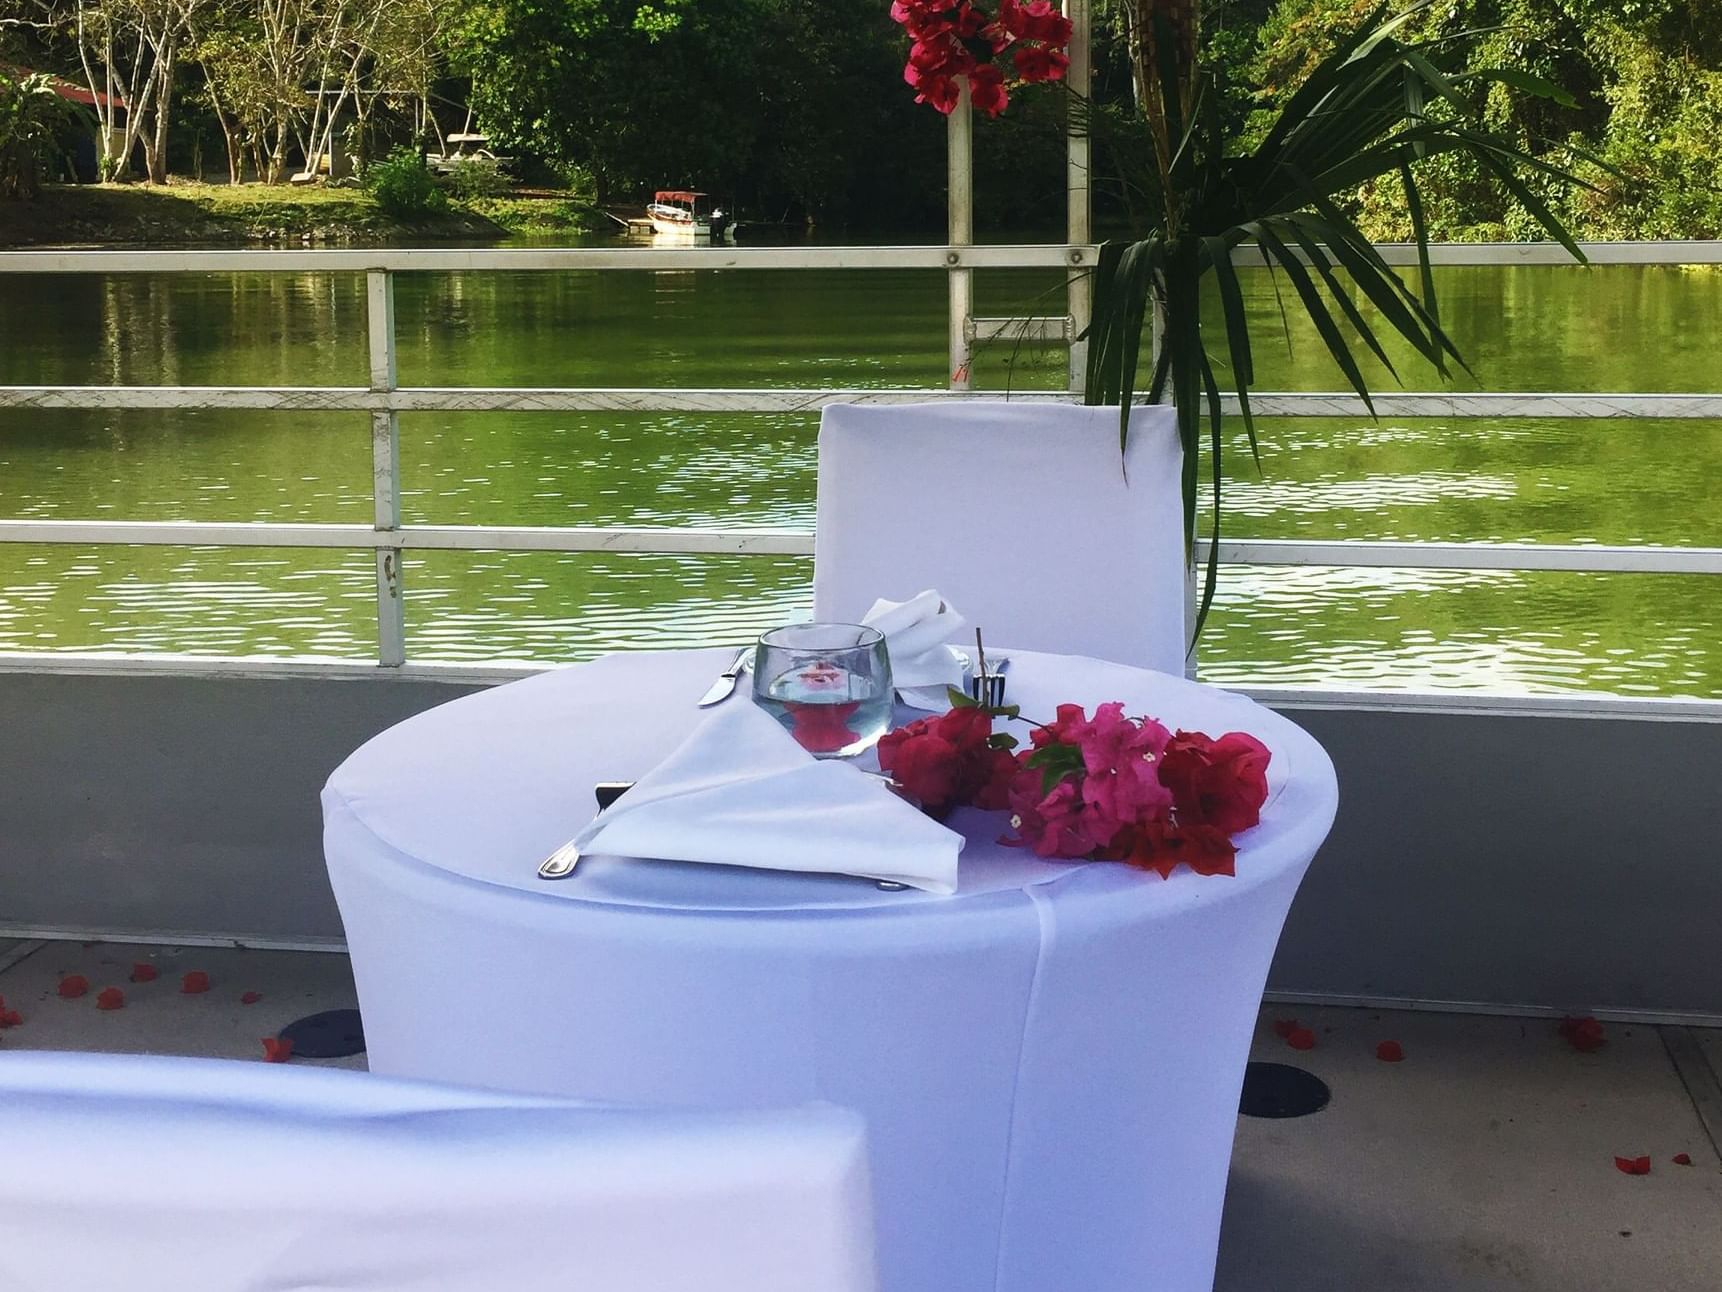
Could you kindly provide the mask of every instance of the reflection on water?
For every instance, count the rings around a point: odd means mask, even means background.
[[[944,283],[940,274],[895,271],[402,276],[397,284],[402,380],[410,384],[909,387],[938,383],[944,369]],[[1722,581],[1697,577],[1355,569],[1230,570],[1202,653],[1204,674],[1220,681],[1722,696]],[[1326,418],[1263,421],[1261,474],[1236,442],[1228,493],[1237,537],[1722,545],[1722,422]],[[403,508],[409,522],[811,528],[817,418],[803,415],[607,414],[413,414],[402,417]],[[0,516],[365,522],[370,517],[368,425],[362,413],[0,412]],[[374,573],[368,552],[0,546],[0,650],[110,649],[370,658],[375,649]],[[0,279],[0,383],[362,384],[363,283],[350,275]],[[581,659],[609,649],[735,641],[807,610],[809,565],[804,559],[438,552],[406,562],[409,653],[421,659]],[[1722,275],[1669,268],[1443,270],[1446,315],[1483,386],[1501,389],[1714,390],[1713,349],[1722,331]],[[1267,280],[1247,275],[1264,389],[1337,389],[1315,338],[1295,330],[1288,359]],[[1062,349],[1015,349],[1004,342],[976,364],[982,384],[1043,389],[1062,381]],[[979,274],[980,314],[1047,312],[1043,274]],[[1033,504],[1031,480],[1000,516]],[[1413,389],[1436,381],[1402,363]]]

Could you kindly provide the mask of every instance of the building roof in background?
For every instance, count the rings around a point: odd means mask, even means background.
[[[50,73],[41,73],[47,76],[55,91],[61,98],[87,106],[101,106],[114,105],[123,108],[127,106],[123,96],[93,93],[87,88]],[[0,70],[14,77],[25,77],[37,74],[34,70],[20,66],[0,63]]]

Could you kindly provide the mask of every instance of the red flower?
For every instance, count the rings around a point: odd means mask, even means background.
[[[1685,1166],[1691,1166],[1693,1163],[1690,1154],[1685,1152],[1681,1152],[1674,1155],[1671,1160],[1675,1164]]]
[[[927,76],[916,83],[920,91],[916,96],[916,103],[926,103],[945,115],[950,115],[956,108],[960,95],[960,87],[953,77],[941,74]]]
[[[1049,793],[1041,794],[1042,777],[1039,770],[1025,768],[1018,776],[1010,791],[1011,823],[1021,842],[1028,844],[1039,856],[1073,859],[1087,858],[1112,841],[1113,825],[1084,804],[1075,778],[1061,780]]]
[[[181,993],[186,994],[200,994],[208,991],[210,987],[210,979],[207,971],[188,971],[182,978]]]
[[[1303,1051],[1313,1050],[1316,1044],[1316,1037],[1314,1032],[1306,1027],[1298,1026],[1291,1030],[1286,1039],[1288,1046],[1296,1050]]]
[[[58,993],[62,998],[71,999],[81,997],[87,993],[89,986],[87,978],[79,974],[71,974],[62,977],[58,985]]]
[[[24,1020],[19,1011],[0,1008],[0,1029],[11,1028],[22,1024]]]
[[[1122,858],[1137,868],[1156,871],[1164,878],[1168,878],[1179,863],[1187,864],[1195,874],[1206,876],[1234,876],[1236,848],[1225,833],[1210,824],[1183,825],[1161,817],[1139,824],[1128,831],[1128,853]]]
[[[1299,1028],[1299,1022],[1295,1019],[1276,1019],[1272,1026],[1276,1035],[1282,1039],[1288,1038],[1293,1031]]]
[[[261,993],[254,991],[245,991],[240,998],[241,1005],[251,1005],[256,1003],[263,998]]]
[[[1401,1043],[1391,1040],[1379,1042],[1375,1051],[1377,1059],[1381,1061],[1395,1063],[1403,1061],[1405,1056]]]
[[[101,1010],[116,1010],[122,1008],[124,1004],[124,995],[120,988],[114,987],[108,987],[97,994],[96,1007]]]
[[[1617,1156],[1613,1160],[1618,1170],[1625,1174],[1641,1176],[1649,1174],[1651,1169],[1651,1160],[1649,1155],[1632,1158]]]
[[[1568,1017],[1559,1024],[1559,1034],[1566,1039],[1573,1049],[1583,1053],[1595,1052],[1607,1043],[1603,1025],[1593,1017],[1582,1017]]]
[[[1025,82],[1033,83],[1061,80],[1070,65],[1066,55],[1043,46],[1023,46],[1014,51],[1013,60],[1017,73]]]
[[[1017,771],[1016,759],[1006,750],[990,747],[993,717],[987,710],[972,706],[955,708],[939,716],[918,719],[883,736],[877,749],[881,768],[931,815],[940,816],[956,806],[969,804],[995,810],[1007,806],[1010,787]]]
[[[1161,780],[1171,792],[1181,821],[1211,825],[1229,836],[1256,825],[1267,796],[1266,770],[1272,754],[1260,741],[1244,732],[1231,732],[1215,740],[1203,734],[1178,731],[1167,745],[1158,771]]]
[[[810,753],[832,753],[855,742],[856,734],[847,724],[859,707],[859,702],[836,704],[813,704],[786,702],[785,707],[792,720],[792,737]]]
[[[270,1037],[261,1039],[265,1061],[272,1063],[286,1063],[293,1053],[293,1040],[289,1037]]]
[[[131,967],[130,980],[134,983],[145,983],[155,981],[159,976],[157,968],[152,964],[145,962],[138,962]]]
[[[969,73],[970,100],[975,108],[995,119],[1008,106],[1009,96],[1004,84],[1003,72],[992,64],[980,64]]]

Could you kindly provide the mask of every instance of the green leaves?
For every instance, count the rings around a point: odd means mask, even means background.
[[[1413,16],[1429,7],[1427,0],[1395,15],[1382,3],[1310,71],[1254,148],[1242,151],[1224,128],[1202,72],[1180,85],[1164,38],[1140,56],[1138,83],[1158,86],[1147,112],[1158,174],[1127,178],[1139,190],[1159,195],[1160,208],[1145,237],[1102,246],[1095,274],[1092,323],[1088,329],[1087,396],[1089,403],[1120,405],[1122,437],[1137,392],[1146,320],[1159,311],[1149,399],[1172,401],[1185,457],[1182,484],[1186,546],[1193,557],[1202,495],[1200,461],[1206,440],[1212,531],[1195,628],[1199,635],[1215,593],[1222,507],[1223,409],[1214,367],[1216,353],[1229,364],[1246,435],[1260,463],[1250,396],[1256,377],[1244,296],[1231,258],[1243,244],[1253,243],[1268,268],[1282,271],[1333,362],[1373,414],[1373,399],[1358,346],[1399,379],[1381,336],[1395,335],[1444,376],[1449,359],[1464,368],[1464,358],[1442,328],[1417,169],[1427,159],[1457,153],[1494,175],[1539,225],[1581,262],[1583,251],[1527,180],[1527,171],[1573,183],[1583,182],[1489,130],[1467,94],[1500,85],[1558,102],[1571,101],[1561,88],[1518,68],[1464,70],[1476,32],[1415,45],[1401,38]],[[1384,178],[1400,183],[1419,252],[1415,290],[1388,265],[1344,207],[1359,186]],[[1205,335],[1200,314],[1201,284],[1211,272],[1218,292],[1223,339]],[[1156,36],[1167,34],[1156,11]]]
[[[1023,763],[1026,768],[1041,772],[1041,793],[1043,797],[1051,792],[1066,777],[1081,773],[1084,769],[1083,754],[1078,745],[1054,742],[1039,747],[1027,756]]]

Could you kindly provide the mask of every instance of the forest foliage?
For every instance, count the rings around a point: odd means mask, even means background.
[[[31,67],[136,104],[127,121],[102,122],[107,173],[157,179],[210,166],[275,182],[316,165],[337,143],[361,160],[386,157],[398,143],[438,152],[448,132],[479,128],[541,178],[575,174],[604,202],[639,203],[656,187],[703,187],[754,218],[869,229],[937,229],[944,213],[944,122],[902,84],[903,44],[886,0],[0,0],[0,66]],[[1418,16],[1418,34],[1430,40],[1473,29],[1476,64],[1520,66],[1569,90],[1569,105],[1494,86],[1489,121],[1531,152],[1574,167],[1595,190],[1546,179],[1542,197],[1580,237],[1722,237],[1722,0],[1446,0]],[[1203,6],[1203,56],[1227,85],[1225,112],[1242,142],[1344,30],[1377,0],[1208,0]],[[1062,219],[1064,90],[1040,85],[1013,96],[1012,112],[977,126],[977,212],[982,227],[1052,235]],[[1459,160],[1434,163],[1424,192],[1432,234],[1446,240],[1521,238],[1536,233],[1493,179]],[[1100,123],[1127,124],[1135,110],[1115,0],[1096,0],[1095,99]],[[1102,227],[1128,225],[1132,202],[1113,177],[1127,172],[1128,129],[1097,130],[1096,190]],[[1395,186],[1356,194],[1363,227],[1383,239],[1408,236],[1408,217]]]

